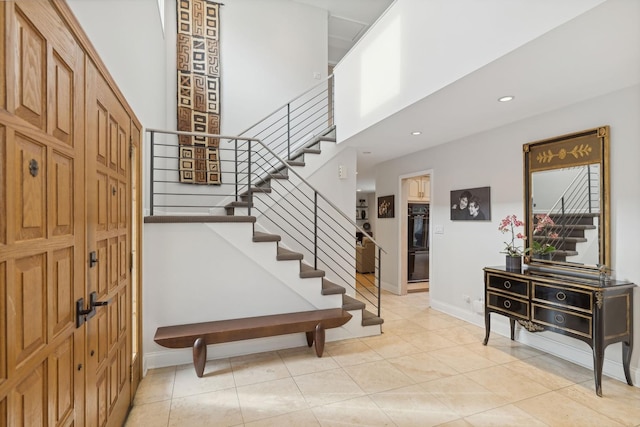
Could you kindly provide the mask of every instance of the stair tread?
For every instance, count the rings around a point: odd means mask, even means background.
[[[249,202],[245,201],[234,201],[227,204],[226,207],[247,207],[251,204]]]
[[[323,277],[322,284],[322,292],[321,290],[322,295],[343,294],[346,292],[345,288],[339,285],[324,278]]]
[[[356,299],[345,294],[343,294],[343,301],[342,308],[345,310],[356,310],[363,309],[367,306],[363,302]]]
[[[554,250],[556,251],[552,252],[552,256],[559,256],[557,255],[564,256],[573,256],[578,255],[578,252],[576,251],[562,250]]]
[[[534,236],[534,240],[539,241],[544,241],[550,244],[562,243],[563,241],[572,242],[585,242],[589,240],[584,237],[564,236],[560,236],[556,238],[551,238],[544,236]]]
[[[571,224],[573,225],[567,224],[563,225],[561,224],[557,224],[552,226],[548,226],[548,228],[553,230],[564,229],[580,229],[584,230],[591,229],[596,229],[597,227],[596,225],[590,224]]]
[[[256,242],[277,242],[281,241],[281,236],[279,235],[255,231],[253,235],[253,241]]]
[[[287,163],[290,166],[299,166],[303,167],[307,165],[306,164],[304,161],[292,160],[288,160]]]
[[[303,262],[302,261],[300,268],[300,277],[303,278],[324,277],[325,275],[325,271],[317,269],[315,269],[310,265]]]
[[[278,247],[277,256],[277,260],[302,260],[303,258],[303,254],[286,249],[287,248]]]
[[[262,186],[255,186],[257,187],[252,187],[252,192],[255,193],[271,193],[272,191],[271,187],[270,186],[266,186],[260,187]],[[242,197],[244,197],[248,195],[248,191],[246,191],[242,193],[239,195]]]
[[[153,216],[146,216],[144,219],[144,223],[245,223],[243,222],[252,223],[256,223],[256,217],[252,216],[205,215],[155,215]]]
[[[384,319],[381,318],[370,312],[366,310],[363,310],[362,319],[362,326],[380,325],[384,323]]]

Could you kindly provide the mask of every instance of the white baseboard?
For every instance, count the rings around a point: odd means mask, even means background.
[[[532,333],[517,325],[516,327],[515,340],[519,342],[589,369],[593,371],[593,354],[589,346],[582,341],[548,331]],[[613,348],[621,346],[621,342],[607,347],[603,364],[603,375],[619,380],[626,383],[621,356],[621,351],[615,351],[615,355],[611,355]],[[431,300],[431,308],[484,328],[484,315],[473,313],[471,309],[467,310]],[[509,338],[510,334],[509,322],[507,317],[492,313],[491,318],[491,334],[497,334]],[[636,387],[640,386],[640,371],[631,365],[630,371],[633,383]],[[489,337],[489,346],[492,341]],[[607,353],[611,354],[607,357]]]

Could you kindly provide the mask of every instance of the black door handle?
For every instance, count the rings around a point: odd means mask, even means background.
[[[105,301],[97,301],[98,297],[97,292],[94,291],[90,293],[90,299],[89,303],[90,309],[93,309],[98,306],[104,306],[108,305],[111,301],[110,299]]]
[[[80,326],[91,318],[95,316],[96,312],[96,307],[100,306],[104,306],[108,305],[111,301],[111,299],[104,301],[98,301],[98,293],[94,291],[90,293],[89,308],[87,309],[84,308],[84,300],[85,299],[81,298],[76,301],[76,327],[79,328]]]

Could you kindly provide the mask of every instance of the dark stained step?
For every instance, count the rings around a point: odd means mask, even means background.
[[[277,242],[281,241],[281,236],[279,235],[260,232],[254,232],[253,238],[253,242]]]
[[[251,205],[252,206],[253,205],[246,201],[233,201],[235,202],[228,203],[225,207],[228,216],[234,216],[235,212],[235,208],[247,208]]]
[[[584,237],[586,230],[592,230],[598,228],[592,224],[577,224],[573,225],[556,225],[547,228],[551,231],[557,233],[561,236],[572,237]]]
[[[380,325],[384,323],[383,319],[370,312],[366,310],[363,310],[362,319],[362,326]]]
[[[560,225],[564,224],[568,226],[569,225],[583,224],[584,225],[593,225],[595,220],[596,222],[600,215],[597,213],[589,213],[567,214],[556,214],[554,213],[549,215],[556,225]]]
[[[321,154],[321,150],[318,148],[309,148],[311,147],[309,144],[308,146],[297,151],[291,155],[291,159],[290,162],[300,158],[304,159],[304,155],[307,154],[314,154],[318,155]],[[315,145],[318,143],[316,142],[315,142],[311,145]],[[302,161],[304,160],[299,160]]]
[[[343,300],[342,309],[345,310],[351,311],[352,310],[360,310],[365,308],[366,306],[364,303],[356,299],[345,294],[343,294]]]
[[[148,216],[144,217],[144,223],[245,223],[243,222],[252,223],[256,223],[256,217],[252,216],[239,216],[217,215],[155,215],[153,216]]]
[[[303,254],[296,252],[280,247],[278,247],[277,258],[277,260],[281,261],[286,260],[302,260],[303,258]]]
[[[323,277],[322,284],[322,289],[321,294],[324,295],[345,294],[346,291],[345,288],[339,285],[324,278]]]
[[[318,139],[318,141],[335,142],[337,141],[335,137],[333,137],[323,136]]]
[[[315,269],[310,265],[303,262],[301,262],[300,269],[300,278],[305,278],[324,277],[326,273],[322,270]]]
[[[272,191],[271,187],[263,184],[265,186],[261,186],[253,187],[252,190],[253,193],[271,193]],[[241,192],[240,197],[244,198],[248,196],[248,191],[246,191],[242,193]]]

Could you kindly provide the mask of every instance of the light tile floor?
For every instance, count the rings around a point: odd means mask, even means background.
[[[327,343],[323,357],[316,358],[313,348],[303,347],[207,362],[204,378],[197,378],[192,365],[188,365],[151,370],[140,385],[125,426],[421,426],[581,426],[640,426],[640,388],[631,387],[620,381],[603,377],[603,398],[595,396],[592,371],[504,338],[493,333],[487,346],[481,345],[484,329],[429,308],[429,292],[400,296],[384,293],[383,298],[383,334],[379,336]]]

